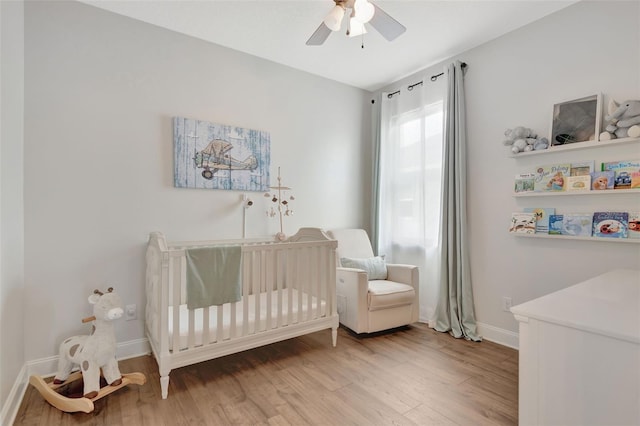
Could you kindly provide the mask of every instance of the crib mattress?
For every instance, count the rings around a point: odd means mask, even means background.
[[[310,319],[325,316],[326,304],[321,298],[319,305],[317,298],[312,296],[309,303],[309,295],[304,292],[299,292],[295,289],[285,290],[271,292],[269,296],[266,292],[255,295],[243,296],[247,299],[247,334],[253,334],[267,330],[267,324],[271,330],[278,327],[278,311],[282,311],[280,326],[306,321]],[[203,345],[204,311],[209,310],[209,343],[217,342],[218,338],[218,310],[222,310],[222,328],[221,339],[225,340],[243,335],[245,317],[244,310],[244,299],[238,302],[194,310],[194,346]],[[186,304],[181,304],[179,308],[179,350],[186,349],[189,345],[189,311]],[[168,306],[169,320],[168,329],[169,337],[169,347],[173,349],[174,330],[173,306]],[[235,305],[235,313],[236,323],[232,335],[231,324],[231,305]],[[259,312],[256,316],[256,303],[259,303]],[[289,299],[293,302],[289,313]],[[268,325],[268,312],[271,319]]]

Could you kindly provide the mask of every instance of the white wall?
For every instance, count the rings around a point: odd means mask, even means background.
[[[26,359],[31,360],[56,355],[59,342],[68,335],[87,332],[80,320],[92,312],[85,298],[97,287],[114,286],[126,303],[144,307],[144,250],[149,231],[163,231],[170,240],[241,238],[242,210],[240,192],[173,189],[173,165],[172,116],[182,116],[271,132],[271,172],[274,185],[278,165],[282,168],[283,183],[293,187],[295,216],[285,219],[285,232],[292,233],[302,226],[336,227],[361,226],[368,222],[368,165],[362,157],[369,134],[369,94],[364,91],[81,4],[68,2],[28,2],[26,6],[25,70],[25,199]],[[249,211],[247,237],[275,234],[278,220],[266,218],[267,201],[262,193],[250,193],[256,204]],[[143,338],[143,312],[139,312],[140,321],[120,321],[116,326],[119,343]]]
[[[0,2],[0,349],[0,424],[17,408],[9,403],[11,393],[20,392],[16,388],[12,388],[25,362],[24,351],[24,248],[23,203],[23,169],[24,41],[23,35],[24,15],[22,1]]]
[[[606,149],[592,149],[561,154],[525,157],[519,159],[509,158],[510,151],[502,145],[504,130],[520,125],[532,128],[542,135],[550,135],[552,104],[602,92],[607,102],[611,96],[619,101],[640,98],[640,2],[587,1],[576,4],[454,58],[469,63],[466,78],[469,188],[468,209],[470,236],[472,277],[477,318],[485,335],[513,345],[517,326],[512,314],[502,311],[501,296],[512,297],[514,305],[560,289],[611,269],[622,267],[638,269],[640,252],[638,245],[608,243],[515,238],[506,232],[511,213],[527,207],[554,207],[560,212],[640,210],[637,194],[580,197],[512,198],[514,174],[527,172],[538,165],[585,160],[608,161],[640,158],[638,144]],[[420,77],[441,72],[443,63],[416,74]],[[402,85],[416,77],[409,76]]]

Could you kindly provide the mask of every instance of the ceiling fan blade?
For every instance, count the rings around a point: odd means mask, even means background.
[[[391,41],[395,39],[406,31],[406,27],[401,24],[373,3],[375,10],[373,18],[369,22],[383,37],[389,41]]]
[[[333,31],[326,26],[323,21],[320,25],[307,41],[305,45],[315,46],[323,44],[331,33]]]

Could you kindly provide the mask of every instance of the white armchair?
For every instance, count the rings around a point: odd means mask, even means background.
[[[328,230],[328,236],[338,241],[337,254],[337,291],[339,322],[356,333],[370,333],[410,324],[418,320],[419,310],[419,272],[417,266],[398,264],[385,264],[383,259],[375,257],[366,231],[359,229]]]

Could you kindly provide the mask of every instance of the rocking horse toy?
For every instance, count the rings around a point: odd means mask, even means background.
[[[73,412],[82,411],[86,413],[93,411],[95,401],[125,386],[132,384],[143,385],[146,381],[146,377],[141,373],[121,374],[115,357],[116,347],[116,341],[112,321],[120,318],[123,314],[122,304],[118,295],[113,292],[113,288],[109,288],[106,293],[96,290],[88,299],[93,306],[93,316],[83,319],[83,323],[94,321],[91,335],[73,336],[63,341],[60,346],[58,370],[53,382],[47,383],[39,376],[31,376],[29,381],[51,405],[65,412]],[[61,389],[80,379],[83,381],[83,392],[82,397],[76,398],[69,397],[60,393]],[[108,386],[100,388],[101,373]],[[80,371],[72,373],[74,366],[80,366]]]

